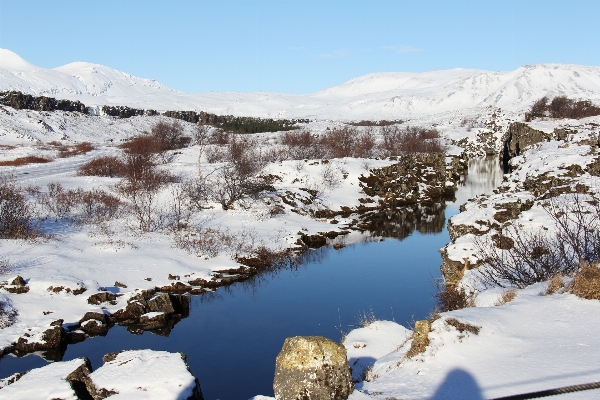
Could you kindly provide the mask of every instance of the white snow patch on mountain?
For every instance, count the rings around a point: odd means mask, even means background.
[[[451,111],[492,106],[514,111],[522,111],[544,95],[552,96],[561,95],[595,101],[600,100],[600,67],[562,64],[545,64],[525,66],[509,72],[497,72],[469,69],[461,69],[416,73],[397,72],[368,74],[351,80],[341,85],[308,95],[258,92],[250,93],[183,93],[170,88],[154,80],[139,78],[102,65],[78,62],[52,69],[45,69],[34,66],[9,50],[0,49],[0,90],[18,90],[26,93],[78,100],[89,106],[122,105],[136,108],[164,110],[200,110],[220,114],[280,118],[305,118],[350,120],[367,119],[407,119]]]

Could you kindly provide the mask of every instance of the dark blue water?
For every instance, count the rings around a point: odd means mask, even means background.
[[[309,251],[308,260],[297,268],[284,270],[220,289],[214,294],[193,297],[190,315],[177,324],[167,338],[146,332],[142,336],[130,334],[124,327],[114,326],[105,337],[93,338],[67,348],[63,361],[86,356],[96,368],[102,365],[101,359],[104,354],[121,350],[146,348],[185,353],[192,372],[199,380],[205,400],[243,400],[259,394],[273,395],[272,384],[276,357],[286,337],[301,335],[322,335],[339,342],[342,335],[358,325],[358,315],[371,312],[379,319],[393,320],[406,326],[416,320],[428,317],[435,303],[433,282],[440,278],[439,268],[441,260],[438,250],[449,241],[444,219],[457,212],[457,204],[438,210],[435,217],[424,218],[416,222],[405,214],[399,224],[378,224],[388,230],[387,234],[404,239],[390,239],[353,244],[337,251],[329,247]],[[0,360],[0,377],[47,364],[45,360],[35,354],[19,359],[9,355]],[[468,185],[462,190],[473,188]]]

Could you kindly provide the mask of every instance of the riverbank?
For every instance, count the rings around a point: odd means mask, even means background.
[[[351,332],[344,341],[350,362],[362,376],[355,388],[372,398],[435,399],[493,398],[600,381],[600,373],[594,366],[600,353],[600,341],[595,333],[599,320],[600,303],[596,297],[585,298],[571,286],[574,273],[556,272],[521,281],[508,274],[498,275],[482,255],[502,257],[506,266],[513,262],[525,262],[525,258],[515,258],[518,251],[535,260],[550,254],[543,248],[565,229],[587,228],[593,236],[597,230],[598,212],[594,205],[598,200],[598,117],[579,120],[543,120],[532,123],[531,127],[544,133],[543,140],[525,149],[510,161],[512,171],[493,194],[476,196],[461,206],[461,212],[450,219],[448,228],[452,241],[441,250],[443,255],[442,273],[448,286],[457,287],[466,294],[468,307],[432,315],[425,345],[415,352],[413,332],[404,333],[404,341],[394,331],[401,329],[397,324],[383,321]],[[595,391],[570,394],[562,397],[586,399],[599,395]]]

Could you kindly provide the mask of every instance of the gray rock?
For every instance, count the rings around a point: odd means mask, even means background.
[[[327,400],[347,399],[354,389],[351,374],[346,355],[346,350],[343,346],[324,337],[316,336],[297,336],[286,339],[282,349],[276,359],[276,368],[273,386],[276,400]]]
[[[175,312],[175,310],[171,301],[169,294],[165,293],[161,293],[156,295],[150,299],[147,303],[147,310],[154,312],[163,312],[167,314],[171,314]]]
[[[112,304],[116,304],[116,295],[110,292],[100,292],[90,296],[87,300],[89,304],[99,305],[104,302],[108,302]]]

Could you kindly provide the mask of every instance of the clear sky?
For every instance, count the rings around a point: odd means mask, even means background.
[[[51,68],[77,61],[98,63],[141,77],[155,79],[178,90],[189,92],[220,91],[265,91],[295,93],[310,93],[340,84],[352,78],[371,72],[414,72],[456,68],[470,68],[504,71],[535,63],[567,63],[600,66],[600,0],[518,0],[415,0],[411,1],[357,0],[101,0],[0,0],[0,47],[10,49],[35,65]]]

